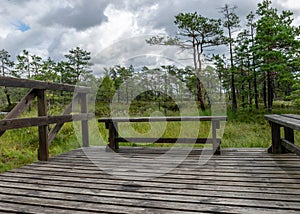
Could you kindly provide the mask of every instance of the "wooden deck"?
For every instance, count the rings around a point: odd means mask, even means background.
[[[150,172],[146,169],[138,176],[133,176],[131,171],[125,168],[117,172],[120,176],[108,175],[106,171],[95,165],[86,155],[82,148],[53,158],[48,162],[37,162],[13,171],[0,174],[0,212],[55,213],[91,213],[95,212],[114,213],[256,213],[300,213],[300,157],[293,154],[283,154],[279,155],[269,154],[264,150],[260,149],[222,150],[222,156],[213,156],[207,163],[200,167],[197,161],[199,157],[198,151],[194,151],[176,168],[167,173],[151,179],[145,179]],[[120,148],[120,154],[136,161],[136,170],[142,169],[145,162],[158,155],[162,150],[154,149],[136,149]],[[117,159],[101,157],[97,158],[108,168],[119,164]],[[91,152],[101,148],[89,147],[85,150]],[[160,166],[154,164],[153,169]]]

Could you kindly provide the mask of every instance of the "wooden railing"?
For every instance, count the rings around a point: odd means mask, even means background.
[[[88,121],[93,115],[88,113],[87,98],[90,88],[86,87],[80,87],[72,85],[47,82],[32,80],[7,77],[0,77],[0,86],[9,87],[27,88],[31,90],[27,93],[23,98],[7,115],[4,120],[0,120],[0,137],[4,134],[6,130],[13,129],[30,127],[34,126],[38,126],[39,145],[38,154],[38,159],[46,162],[49,158],[49,146],[60,130],[65,122],[81,121],[82,141],[83,147],[89,147]],[[57,116],[49,116],[47,113],[47,109],[46,90],[57,91],[75,92],[73,99],[64,111],[63,115]],[[18,118],[35,99],[37,97],[38,116],[29,118]],[[77,114],[72,114],[72,103],[76,100],[80,101],[81,112]],[[48,130],[48,124],[56,124],[49,132]]]

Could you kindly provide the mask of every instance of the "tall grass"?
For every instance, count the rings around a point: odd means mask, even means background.
[[[19,129],[7,130],[0,138],[0,172],[2,172],[28,164],[33,162],[37,160],[38,152],[38,127],[30,127],[28,128],[23,128]],[[77,141],[74,129],[72,123],[66,123],[56,137],[52,143],[49,148],[50,157],[80,147]],[[37,113],[36,108],[31,108],[31,111],[26,111],[19,117],[25,118],[36,117]],[[52,108],[49,112],[54,115]],[[54,125],[52,125],[48,128],[50,128]],[[4,117],[3,114],[1,119]]]

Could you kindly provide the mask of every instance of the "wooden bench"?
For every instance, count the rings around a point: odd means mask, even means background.
[[[280,115],[264,115],[265,119],[269,121],[271,128],[272,141],[272,145],[268,150],[269,153],[273,153],[276,154],[288,152],[293,152],[299,155],[300,155],[300,147],[294,144],[294,130],[296,130],[300,131],[300,115],[290,114],[284,114]],[[281,132],[280,130],[282,126],[284,129],[284,138],[281,138]]]
[[[108,147],[113,151],[117,152],[119,148],[119,142],[138,142],[142,143],[145,142],[168,143],[195,143],[199,144],[212,143],[213,147],[214,154],[220,154],[220,146],[221,140],[217,138],[216,130],[220,128],[220,121],[226,121],[227,117],[225,116],[187,116],[183,117],[177,116],[179,117],[146,117],[124,118],[102,118],[98,119],[98,122],[104,122],[106,127],[109,131],[109,137],[108,141],[109,141]],[[125,138],[119,137],[118,130],[118,123],[131,122],[163,122],[165,121],[170,122],[183,121],[181,122],[188,121],[211,121],[212,125],[212,139],[206,138],[164,138]]]

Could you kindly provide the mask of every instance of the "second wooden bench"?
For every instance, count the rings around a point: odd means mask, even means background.
[[[225,116],[186,116],[182,117],[178,116],[179,117],[142,117],[120,118],[99,118],[97,122],[104,122],[106,127],[109,131],[109,142],[108,147],[114,151],[118,151],[119,147],[119,142],[145,142],[168,143],[193,143],[204,144],[208,142],[213,144],[213,148],[214,154],[220,154],[220,146],[221,140],[217,138],[217,131],[220,127],[220,121],[226,121],[227,117]],[[160,139],[154,138],[123,138],[119,136],[118,129],[118,123],[131,122],[173,122],[180,121],[184,122],[191,121],[211,121],[212,133],[212,138],[195,138],[197,139],[191,138],[158,138]]]

